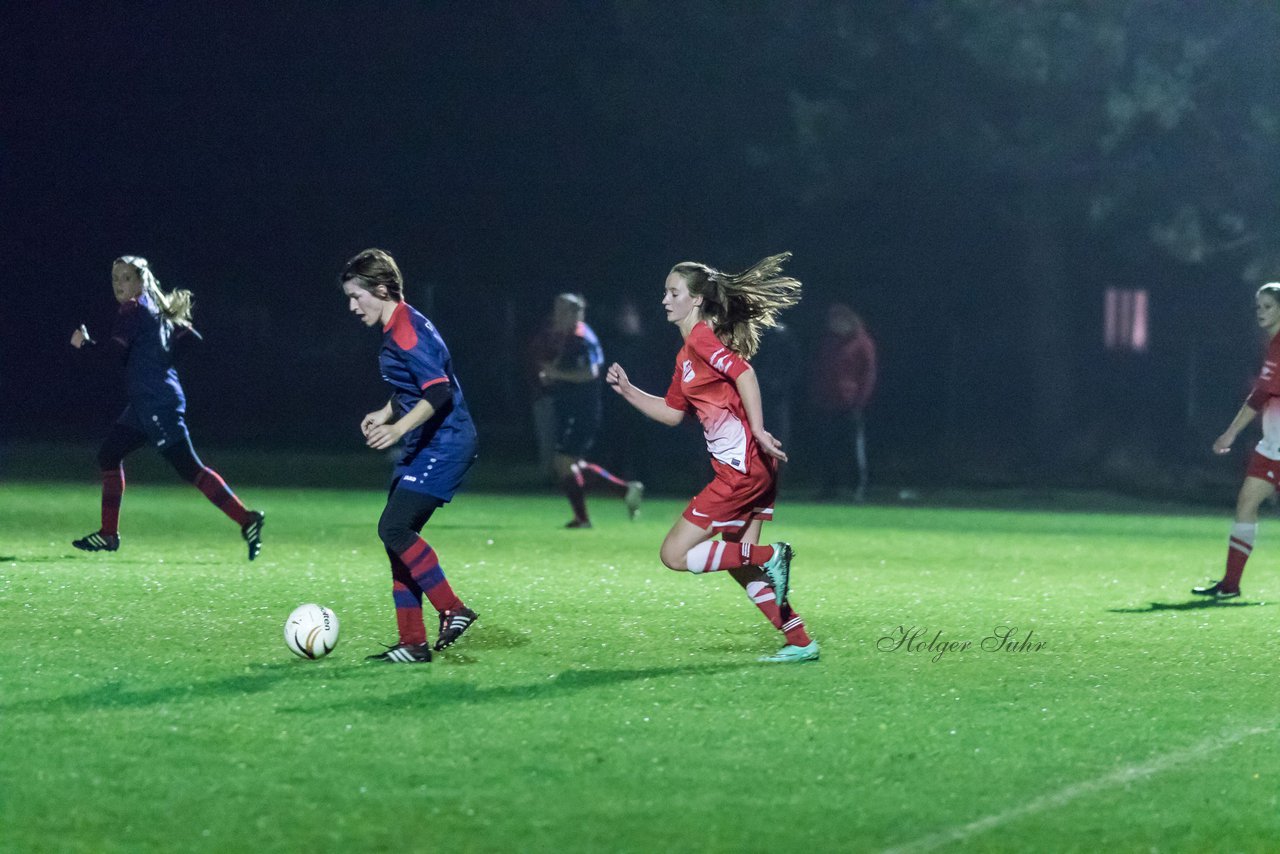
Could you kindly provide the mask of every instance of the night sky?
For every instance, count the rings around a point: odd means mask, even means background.
[[[713,50],[690,49],[686,15],[671,32],[627,25],[635,3],[293,3],[248,5],[13,3],[1,14],[0,241],[11,264],[0,334],[5,432],[11,440],[96,441],[121,399],[110,372],[88,364],[66,344],[77,323],[104,330],[112,314],[109,261],[120,254],[145,254],[165,286],[194,290],[204,345],[181,369],[198,442],[346,447],[355,419],[386,397],[373,364],[378,338],[347,315],[334,278],[346,258],[368,245],[390,249],[407,275],[409,300],[435,319],[451,347],[483,436],[514,447],[524,413],[523,342],[559,290],[585,292],[608,355],[613,308],[629,299],[647,311],[652,376],[664,376],[679,340],[658,309],[662,279],[672,263],[693,258],[732,270],[788,248],[807,297],[789,319],[807,347],[827,302],[841,298],[862,311],[881,344],[885,367],[872,421],[878,447],[907,456],[940,433],[940,419],[964,417],[977,429],[1019,435],[1019,424],[995,411],[1024,388],[1015,284],[1024,264],[1005,226],[1004,177],[966,172],[924,134],[892,125],[911,111],[864,115],[866,178],[845,193],[806,202],[786,192],[786,159],[744,156],[743,151],[797,144],[792,127],[797,93],[811,92],[825,69],[820,34],[747,64],[743,79],[728,79]],[[949,72],[905,54],[885,56],[870,84],[908,100]],[[1238,341],[1249,341],[1248,287],[1239,304],[1209,325]],[[1089,291],[1066,319],[1096,350],[1097,300]],[[743,11],[738,27],[763,34],[777,28],[765,5]],[[1120,282],[1155,258],[1118,252],[1108,275]],[[1221,272],[1159,263],[1156,273],[1197,283]],[[1246,351],[1224,367],[1229,393],[1257,355]],[[983,369],[967,378],[945,367],[949,358]],[[889,27],[896,4],[874,4]]]

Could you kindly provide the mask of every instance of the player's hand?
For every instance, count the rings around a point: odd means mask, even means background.
[[[606,381],[618,394],[625,394],[631,387],[628,377],[625,371],[617,362],[611,364],[606,374]]]
[[[753,434],[762,451],[766,454],[779,460],[784,462],[788,461],[788,457],[782,448],[781,442],[768,432],[763,429]]]
[[[75,348],[79,349],[87,342],[91,340],[86,327],[82,325],[73,332],[69,343]]]
[[[366,435],[366,445],[375,450],[385,450],[391,448],[400,441],[403,436],[403,432],[397,424],[383,424],[373,425]]]
[[[1229,433],[1224,433],[1216,439],[1213,445],[1213,453],[1221,455],[1229,452],[1234,441],[1235,436]]]
[[[385,407],[381,409],[367,414],[363,419],[360,426],[361,432],[367,439],[370,435],[370,431],[377,426],[385,425],[390,417]]]

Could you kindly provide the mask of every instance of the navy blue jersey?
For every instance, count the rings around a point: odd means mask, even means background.
[[[584,382],[554,382],[550,388],[557,410],[566,413],[589,413],[599,410],[601,405],[601,389],[604,361],[604,353],[597,337],[592,329],[584,322],[579,321],[572,334],[564,337],[560,352],[553,364],[557,370],[578,372],[588,370],[594,365],[597,370],[597,378]]]
[[[382,376],[394,389],[392,401],[396,418],[401,417],[423,399],[425,389],[447,381],[452,389],[451,405],[440,407],[427,422],[405,435],[400,465],[406,465],[423,453],[444,460],[470,460],[477,451],[477,435],[447,348],[435,327],[427,318],[406,303],[400,302],[384,329],[379,365]]]
[[[127,395],[132,404],[147,411],[185,409],[185,397],[172,359],[172,344],[175,337],[175,326],[144,292],[120,305],[111,332],[111,343],[119,346],[125,353]]]

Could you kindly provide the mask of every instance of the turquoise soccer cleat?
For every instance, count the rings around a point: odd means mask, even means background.
[[[788,542],[773,543],[774,556],[765,563],[762,569],[767,575],[773,587],[778,606],[783,607],[788,603],[790,565],[794,555],[794,551]]]
[[[802,647],[789,644],[785,646],[773,655],[763,656],[757,659],[761,662],[778,663],[797,663],[809,661],[815,661],[819,659],[819,646],[817,641],[812,641],[807,645]]]

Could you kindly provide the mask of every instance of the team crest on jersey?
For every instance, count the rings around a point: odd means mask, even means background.
[[[695,376],[691,360],[687,359],[683,361],[682,368],[682,380],[687,383],[693,380]]]

